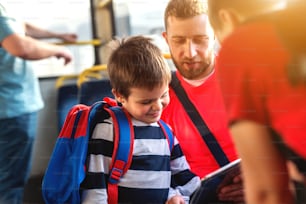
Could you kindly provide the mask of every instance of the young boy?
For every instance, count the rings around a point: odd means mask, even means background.
[[[130,115],[134,128],[135,137],[134,141],[133,154],[131,165],[118,184],[118,203],[127,203],[184,203],[183,196],[189,197],[199,185],[200,179],[191,172],[179,145],[174,137],[174,146],[171,152],[167,140],[157,122],[159,121],[163,110],[169,103],[168,86],[171,79],[171,72],[167,65],[159,48],[153,44],[149,38],[137,36],[120,41],[116,41],[119,45],[113,52],[110,57],[108,65],[108,71],[112,87],[112,91],[116,99]],[[107,180],[111,155],[107,154],[107,150],[113,149],[113,122],[110,118],[97,124],[93,132],[92,138],[97,140],[103,148],[100,148],[98,153],[90,155],[89,164],[89,171],[92,181],[91,186],[88,184],[82,194],[82,203],[107,203]]]

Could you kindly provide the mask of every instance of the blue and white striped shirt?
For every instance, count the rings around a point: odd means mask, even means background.
[[[174,138],[174,146],[170,154],[169,145],[165,135],[157,122],[149,125],[132,119],[135,135],[133,153],[131,165],[128,170],[119,181],[118,188],[118,203],[160,203],[164,203],[170,198],[175,195],[190,196],[200,184],[200,178],[191,172],[188,164],[175,137]],[[97,124],[93,132],[91,143],[89,146],[89,160],[88,173],[82,185],[83,190],[82,195],[82,203],[107,203],[107,183],[109,171],[109,166],[111,162],[113,150],[113,123],[111,118]]]

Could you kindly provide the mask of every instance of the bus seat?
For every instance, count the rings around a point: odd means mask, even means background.
[[[114,97],[111,90],[112,90],[110,82],[111,81],[107,78],[102,78],[104,79],[88,81],[82,83],[79,88],[79,103],[87,105],[91,105],[96,102],[102,100],[103,100],[104,97],[109,97],[114,98]]]
[[[65,120],[65,119],[68,112],[72,107],[78,103],[78,87],[76,83],[76,78],[77,80],[78,75],[71,75],[67,76],[63,76],[58,78],[56,82],[57,94],[57,112],[58,126],[59,132]],[[72,84],[71,80],[72,81],[74,82]],[[65,83],[63,82],[66,81]]]
[[[101,79],[106,77],[106,78],[108,77],[107,70],[107,66],[106,64],[102,64],[100,65],[95,65],[91,67],[86,69],[79,74],[77,82],[77,85],[80,87],[83,83],[92,79]]]
[[[108,77],[107,70],[107,65],[105,64],[101,64],[99,65],[95,65],[89,68],[84,70],[79,76],[77,82],[77,84],[79,88],[79,103],[87,105],[91,105],[96,102],[101,100],[105,97],[109,97],[114,98],[114,97],[111,91],[111,85]]]

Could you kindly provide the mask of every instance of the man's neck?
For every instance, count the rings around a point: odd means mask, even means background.
[[[209,78],[210,78],[210,76],[214,73],[214,69],[212,69],[210,73],[204,77],[200,79],[193,80],[187,79],[183,77],[182,78],[189,84],[195,87],[197,87],[201,85]]]

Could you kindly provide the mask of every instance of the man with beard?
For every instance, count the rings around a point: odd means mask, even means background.
[[[223,101],[218,85],[215,74],[214,65],[214,46],[215,44],[213,31],[208,21],[208,17],[206,11],[206,4],[200,0],[171,0],[167,5],[164,16],[164,20],[166,32],[163,32],[163,36],[168,44],[173,61],[177,69],[175,75],[186,93],[189,99],[196,108],[198,112],[226,156],[228,162],[237,159],[237,154],[228,130],[226,116]],[[171,126],[181,145],[181,147],[193,172],[202,178],[213,171],[221,167],[214,155],[206,144],[200,132],[195,125],[175,93],[172,86],[169,91],[170,97],[170,103],[163,113],[162,118]],[[242,188],[242,183],[240,175],[234,177],[232,183],[222,188],[218,195],[220,201],[232,201],[236,203],[243,202],[244,198]]]

